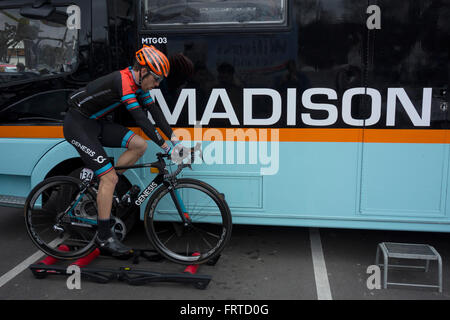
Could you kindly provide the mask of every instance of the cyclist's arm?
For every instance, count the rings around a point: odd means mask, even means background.
[[[118,73],[118,77],[116,78],[114,83],[115,89],[119,96],[121,101],[134,119],[136,123],[151,140],[155,142],[158,146],[162,147],[165,143],[164,139],[162,138],[148,118],[146,112],[144,112],[139,103],[136,95],[129,83],[130,79],[123,77],[121,73]]]
[[[160,128],[161,130],[171,141],[174,144],[178,142],[178,140],[174,134],[172,129],[169,124],[161,109],[154,102],[149,92],[145,92],[138,97],[141,99],[144,110],[148,110],[151,114],[151,115],[155,122],[156,126]]]
[[[137,124],[151,140],[161,147],[165,142],[165,141],[157,131],[156,129],[147,117],[146,113],[143,110],[138,102],[135,94],[130,94],[122,96],[121,100],[125,105],[127,109]]]

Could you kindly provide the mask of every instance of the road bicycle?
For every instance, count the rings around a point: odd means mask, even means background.
[[[157,162],[118,167],[115,170],[145,168],[155,168],[158,173],[142,192],[136,185],[120,199],[114,195],[112,214],[112,229],[122,241],[126,233],[123,221],[132,210],[148,201],[145,209],[144,222],[146,233],[152,245],[163,257],[180,264],[200,264],[216,258],[223,250],[231,237],[232,225],[231,213],[224,196],[210,185],[197,179],[177,177],[184,168],[192,166],[185,162],[178,162],[176,169],[172,172],[173,165],[168,154],[157,153]],[[98,180],[94,178],[91,170],[85,169],[81,171],[80,179],[69,176],[57,176],[46,179],[34,187],[27,198],[24,210],[27,231],[33,242],[39,249],[48,255],[63,260],[79,258],[88,254],[96,248],[95,239],[97,232],[97,202]],[[200,145],[190,148],[183,148],[186,156],[193,162]],[[69,247],[71,251],[61,251],[61,247]]]

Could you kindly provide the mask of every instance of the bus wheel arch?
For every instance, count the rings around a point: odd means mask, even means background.
[[[74,176],[74,174],[77,170],[80,171],[84,165],[82,160],[80,159],[82,158],[70,158],[61,162],[54,167],[49,171],[45,177],[45,178],[49,178],[54,176],[67,175]],[[79,176],[80,175],[76,176],[78,178]]]

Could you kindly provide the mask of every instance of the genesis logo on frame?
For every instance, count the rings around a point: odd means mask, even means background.
[[[135,202],[136,205],[139,206],[143,203],[146,199],[153,191],[153,190],[159,185],[154,182],[152,182],[142,193]]]

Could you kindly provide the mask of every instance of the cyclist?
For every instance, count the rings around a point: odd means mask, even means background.
[[[69,100],[69,108],[64,121],[64,138],[74,146],[84,162],[100,180],[97,198],[98,218],[98,234],[96,240],[98,246],[114,255],[121,255],[129,253],[130,249],[121,243],[111,230],[110,219],[114,191],[118,180],[118,176],[124,172],[115,171],[103,147],[120,147],[128,149],[119,157],[116,166],[132,166],[146,151],[147,143],[143,138],[121,125],[105,120],[105,115],[122,105],[125,106],[144,133],[167,153],[171,151],[171,147],[164,140],[147,117],[147,113],[143,108],[149,110],[156,124],[169,139],[176,150],[179,143],[161,110],[155,105],[150,95],[149,91],[158,85],[169,74],[170,64],[166,56],[154,47],[145,45],[136,54],[135,66],[116,71],[92,81],[72,94]]]

